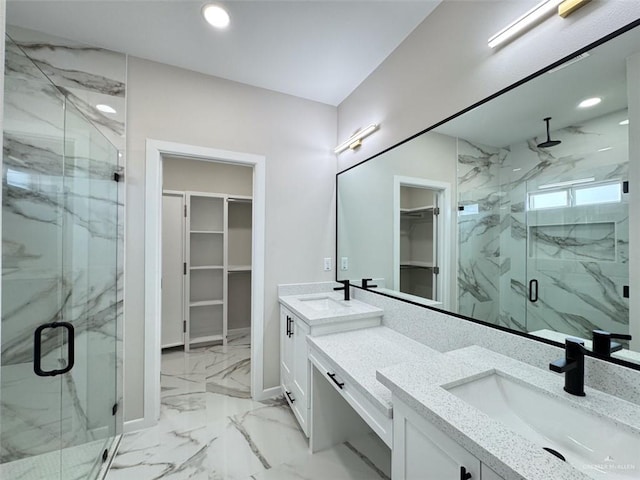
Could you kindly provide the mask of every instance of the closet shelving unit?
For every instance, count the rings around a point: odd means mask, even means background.
[[[189,191],[184,192],[165,190],[163,193],[167,201],[163,208],[163,241],[170,250],[163,252],[163,348],[184,345],[185,351],[189,351],[189,347],[218,342],[227,343],[229,317],[242,320],[250,319],[251,289],[252,197]],[[177,200],[169,203],[170,197]]]
[[[402,279],[408,280],[413,277],[409,277],[411,271],[415,271],[415,275],[419,275],[422,279],[420,283],[426,282],[429,292],[426,297],[433,298],[434,294],[433,288],[432,277],[438,270],[434,271],[435,265],[434,259],[436,255],[436,245],[433,238],[434,218],[439,213],[436,205],[424,205],[411,208],[400,208],[401,220],[408,230],[401,230],[401,234],[407,243],[409,251],[401,255],[400,266],[401,272],[406,272],[406,274],[402,274],[401,285],[404,283]],[[430,234],[432,246],[426,250],[423,248],[418,248],[418,252],[415,251],[414,242],[423,236],[424,232],[417,233],[417,229],[424,230],[425,225],[430,225],[427,232]],[[414,286],[408,286],[407,293],[418,294],[414,290]],[[418,273],[418,270],[426,272],[424,274]],[[405,291],[404,285],[400,290]],[[426,274],[426,281],[424,276]]]
[[[188,237],[186,241],[187,251],[185,266],[186,278],[187,304],[185,350],[194,345],[222,341],[226,346],[227,329],[226,320],[227,314],[226,295],[227,297],[226,261],[228,244],[227,233],[227,220],[226,197],[222,195],[196,192],[187,192],[186,223]]]

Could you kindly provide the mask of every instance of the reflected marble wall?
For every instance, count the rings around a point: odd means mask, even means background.
[[[117,149],[125,150],[124,123],[126,56],[86,46],[27,30],[8,26],[7,33],[16,43],[7,38],[5,80],[5,123],[3,157],[3,243],[2,364],[0,462],[6,462],[114,435],[122,424],[121,408],[114,421],[111,410],[115,395],[121,401],[122,392],[123,208],[124,188],[113,181],[113,172],[125,162]],[[75,324],[76,365],[70,375],[44,379],[33,374],[33,332],[37,324],[63,319]],[[59,368],[61,342],[59,336],[45,335],[43,343],[43,364],[46,369]],[[99,102],[111,105],[119,112],[110,117],[94,108]]]
[[[619,123],[628,116],[625,110],[554,132],[552,137],[562,140],[562,145],[546,149],[536,147],[543,138],[534,138],[499,150],[459,140],[458,175],[459,204],[468,206],[459,216],[460,263],[458,272],[460,313],[523,331],[549,329],[588,338],[594,327],[621,333],[628,331],[628,300],[622,297],[622,286],[628,284],[629,235],[628,230],[628,204],[624,194],[622,202],[527,211],[527,194],[550,190],[539,186],[593,177],[595,183],[627,178],[628,158],[628,129]],[[539,301],[534,303],[528,301],[528,283],[532,278],[539,281]],[[478,205],[477,214],[469,206]]]

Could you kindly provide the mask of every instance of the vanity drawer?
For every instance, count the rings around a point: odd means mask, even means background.
[[[379,437],[391,448],[392,444],[392,419],[385,415],[352,384],[351,384],[337,371],[334,363],[329,359],[312,347],[309,354],[309,360],[319,371],[314,373],[321,373],[334,388],[360,416]]]

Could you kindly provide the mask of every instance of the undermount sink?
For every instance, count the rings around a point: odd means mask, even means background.
[[[609,419],[599,417],[589,411],[578,408],[562,398],[550,396],[530,385],[516,381],[496,371],[486,376],[458,385],[444,388],[454,395],[480,410],[492,418],[501,422],[512,430],[548,451],[552,450],[563,456],[567,462],[590,477],[597,479],[640,479],[640,464],[638,460],[640,449],[640,432],[635,432],[630,428],[626,429]]]
[[[341,302],[327,296],[328,297],[320,297],[300,298],[299,300],[305,304],[305,305],[314,310],[319,311],[336,310],[334,309],[348,307],[348,302]]]

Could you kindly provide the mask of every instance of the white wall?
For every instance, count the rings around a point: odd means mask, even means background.
[[[163,189],[183,191],[192,191],[251,196],[253,185],[253,169],[246,166],[210,162],[167,156],[162,158],[163,176]]]
[[[334,185],[336,162],[331,150],[336,144],[336,108],[329,106],[165,65],[130,57],[128,73],[127,150],[127,288],[125,300],[125,420],[142,417],[143,405],[142,380],[143,376],[144,304],[144,184],[145,142],[148,138],[263,155],[267,157],[265,298],[264,389],[279,384],[279,325],[276,284],[332,280],[334,272],[322,272],[322,257],[333,257],[335,236]]]
[[[349,278],[353,282],[361,278],[384,278],[389,289],[393,286],[394,271],[393,258],[394,232],[393,228],[394,210],[394,176],[403,176],[448,183],[452,186],[451,200],[448,207],[452,212],[456,213],[456,169],[457,147],[455,138],[434,132],[429,132],[379,156],[373,160],[340,175],[339,180],[339,242],[338,255],[349,257],[349,271],[339,271],[339,278]],[[455,231],[456,219],[455,213],[450,220],[451,231]],[[455,286],[455,276],[451,276],[451,287]]]
[[[566,19],[554,16],[498,51],[493,51],[486,46],[488,38],[539,2],[539,0],[477,0],[473,1],[445,0],[338,108],[338,138],[342,140],[349,137],[354,131],[373,122],[382,124],[380,130],[364,140],[362,147],[356,152],[346,151],[339,156],[338,169],[342,170],[379,152],[508,86],[640,17],[640,2],[635,0],[594,0]]]

